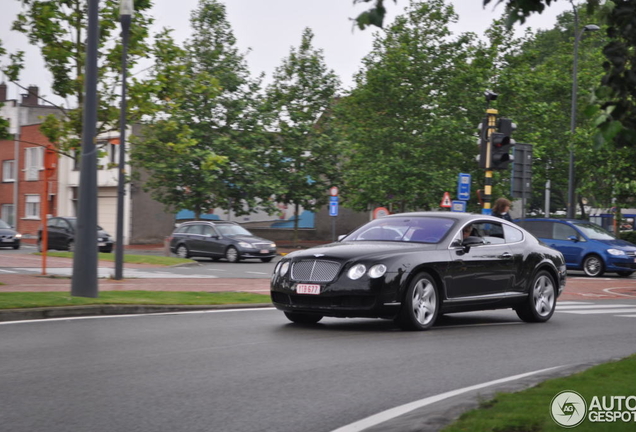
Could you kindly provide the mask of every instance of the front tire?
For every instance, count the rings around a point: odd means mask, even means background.
[[[583,269],[587,277],[599,277],[603,275],[604,271],[604,266],[603,261],[600,256],[594,254],[587,256],[584,260],[583,265]]]
[[[395,321],[404,330],[415,330],[417,331],[426,330],[433,326],[439,314],[440,304],[439,291],[436,283],[432,276],[427,273],[421,273],[414,278],[407,289],[401,310]]]
[[[226,260],[231,263],[235,263],[239,261],[240,261],[240,257],[238,251],[235,247],[231,246],[226,250],[225,256]]]
[[[20,249],[20,244],[15,244],[17,245],[13,245],[13,249],[16,250]]]
[[[261,261],[264,263],[268,263],[272,261],[273,257],[269,257],[267,258],[261,258]]]
[[[293,312],[284,312],[287,318],[291,321],[295,323],[302,324],[315,324],[320,321],[324,317],[321,315],[308,314]]]
[[[526,300],[523,305],[520,306],[515,310],[519,318],[526,322],[545,322],[549,320],[555,311],[556,301],[556,296],[555,283],[553,277],[546,271],[541,271],[536,274],[530,287],[530,291]]]

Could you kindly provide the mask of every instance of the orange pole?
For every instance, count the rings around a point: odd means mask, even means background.
[[[48,243],[48,230],[47,225],[48,203],[48,178],[46,168],[43,172],[43,194],[41,210],[41,220],[43,220],[41,246],[42,244],[42,275],[46,275],[46,262]]]

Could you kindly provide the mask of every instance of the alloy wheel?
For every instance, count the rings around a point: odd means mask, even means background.
[[[414,317],[420,324],[425,325],[429,324],[434,317],[437,306],[436,290],[430,280],[422,279],[417,284],[413,290],[413,299],[412,304]]]
[[[549,315],[554,307],[555,303],[555,292],[552,280],[547,275],[542,275],[536,279],[533,290],[533,296],[535,308],[538,315],[544,317]]]

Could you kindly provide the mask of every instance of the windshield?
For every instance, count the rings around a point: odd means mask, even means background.
[[[455,223],[453,219],[430,217],[411,217],[397,218],[394,217],[390,218],[380,218],[368,223],[347,236],[344,241],[394,241],[424,243],[438,243],[443,239]]]
[[[617,238],[600,226],[592,223],[577,223],[576,226],[581,232],[590,239],[595,240],[613,240]]]
[[[224,236],[228,236],[230,237],[239,235],[248,236],[253,236],[250,232],[244,228],[238,225],[233,225],[229,224],[227,225],[215,225],[216,229]]]
[[[0,219],[0,228],[7,229],[11,228],[7,223]]]

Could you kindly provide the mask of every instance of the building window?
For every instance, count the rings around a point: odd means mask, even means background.
[[[16,178],[15,175],[15,161],[13,160],[4,160],[2,166],[2,181],[5,182],[14,182]]]
[[[43,169],[43,147],[32,147],[24,149],[26,150],[25,164],[26,178],[27,181],[33,181],[39,179],[39,171]]]
[[[0,217],[4,221],[11,226],[16,226],[15,219],[14,211],[14,207],[13,204],[3,204],[1,208]]]
[[[25,195],[26,199],[25,218],[28,219],[40,219],[40,195]]]

